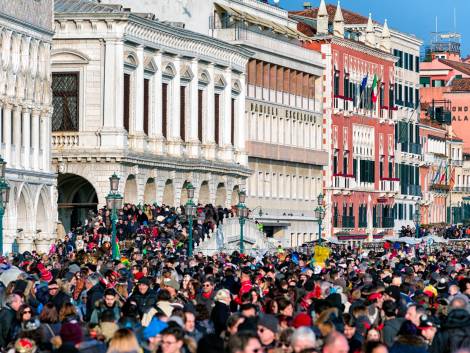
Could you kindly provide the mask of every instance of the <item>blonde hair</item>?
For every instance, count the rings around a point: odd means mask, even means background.
[[[140,346],[137,339],[135,335],[131,330],[122,328],[116,331],[111,339],[107,353],[126,353],[133,352],[140,353],[141,351]]]

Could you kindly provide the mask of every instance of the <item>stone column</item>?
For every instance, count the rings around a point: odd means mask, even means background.
[[[40,164],[40,169],[44,171],[48,171],[48,163],[49,159],[48,156],[49,152],[48,139],[48,119],[47,112],[43,111],[40,116],[40,150],[42,150],[42,156]]]
[[[210,80],[206,89],[207,105],[206,115],[205,128],[203,132],[203,139],[204,157],[211,160],[215,159],[216,146],[215,145],[215,134],[214,130],[215,126],[214,96],[215,92],[214,85],[214,81],[215,75],[214,70],[214,66],[211,62],[207,67],[208,74]]]
[[[157,71],[155,73],[153,77],[152,83],[153,97],[153,101],[151,115],[151,121],[149,125],[150,131],[150,147],[152,151],[158,154],[164,154],[164,140],[162,130],[162,56],[161,52],[157,52],[154,57],[154,62],[157,67]]]
[[[144,61],[144,46],[137,46],[136,51],[138,65],[135,71],[133,88],[134,94],[134,107],[133,124],[131,121],[131,134],[134,141],[134,147],[140,150],[144,150],[145,144],[145,134],[143,130],[144,122]]]
[[[245,149],[245,142],[247,138],[246,134],[247,132],[245,112],[246,110],[245,106],[246,90],[245,75],[241,73],[239,77],[240,85],[240,93],[236,101],[237,106],[235,120],[235,148],[238,153],[238,158],[237,162],[243,165],[248,166],[248,158]]]
[[[222,150],[222,159],[226,161],[232,161],[233,157],[233,149],[231,141],[232,121],[231,117],[232,103],[232,77],[231,68],[226,68],[223,75],[225,80],[226,84],[222,97],[222,107],[221,111],[222,115],[222,122],[221,120],[222,128],[221,140]]]
[[[182,141],[180,135],[180,85],[180,70],[181,72],[180,63],[180,58],[176,57],[174,60],[175,71],[176,71],[171,83],[170,109],[169,110],[170,113],[168,121],[169,125],[169,139],[168,144],[169,150],[169,154],[175,156],[180,156],[182,152]]]
[[[22,143],[23,152],[22,157],[22,163],[21,163],[25,170],[30,168],[30,158],[31,160],[30,147],[31,142],[30,139],[30,128],[31,118],[30,120],[31,109],[27,108],[23,108],[23,117],[22,115],[23,120]]]
[[[198,88],[199,84],[198,79],[198,59],[192,59],[190,66],[192,73],[193,71],[194,76],[189,86],[189,102],[190,106],[189,113],[189,142],[187,143],[188,147],[188,153],[191,158],[198,158],[200,155],[200,144],[198,138]]]
[[[18,105],[15,105],[13,109],[13,144],[15,147],[15,154],[12,158],[12,165],[17,168],[21,167],[20,166],[21,148],[21,113],[22,107]]]
[[[124,85],[123,80],[124,72],[123,45],[122,41],[114,39],[108,39],[105,43],[105,63],[104,86],[103,115],[103,127],[101,130],[101,145],[107,147],[114,148],[112,147],[124,148],[127,144],[127,137],[123,125],[123,93]]]
[[[41,131],[40,130],[40,121],[39,114],[40,116],[40,111],[36,109],[33,109],[32,114],[32,133],[33,131],[32,138],[32,151],[33,161],[32,166],[34,170],[38,170],[39,168],[39,139]]]

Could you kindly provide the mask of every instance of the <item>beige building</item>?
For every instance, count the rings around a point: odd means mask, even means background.
[[[250,173],[245,146],[247,128],[244,115],[246,87],[245,70],[251,52],[214,38],[160,22],[151,14],[134,13],[118,5],[106,5],[84,0],[55,0],[55,32],[52,55],[54,110],[52,121],[53,162],[58,171],[59,213],[67,229],[83,219],[87,211],[103,205],[109,189],[108,179],[114,172],[121,177],[120,190],[126,202],[177,205],[186,203],[186,192],[182,192],[189,181],[195,186],[195,201],[225,206],[238,202],[237,191],[242,188]]]
[[[134,7],[137,11],[150,11],[156,13],[160,19],[178,24],[188,29],[212,36],[254,53],[247,66],[245,116],[248,162],[248,166],[253,172],[247,182],[247,204],[252,210],[252,216],[262,223],[267,234],[283,242],[284,246],[297,246],[307,241],[317,239],[318,225],[314,215],[318,194],[322,193],[322,171],[327,162],[327,154],[324,150],[322,127],[322,67],[320,54],[302,47],[302,40],[306,39],[297,29],[297,22],[289,18],[287,11],[257,0],[237,0],[203,1],[185,0],[174,2],[156,1],[144,1],[118,0],[122,5]]]
[[[51,122],[51,90],[50,55],[53,30],[53,0],[36,1],[26,0],[0,0],[0,79],[1,83],[0,88],[0,154],[7,163],[6,177],[10,187],[10,201],[6,210],[4,219],[3,248],[5,253],[9,253],[15,243],[15,248],[21,252],[35,250],[47,252],[50,244],[55,238],[57,222],[57,212],[56,207],[57,197],[56,184],[57,180],[54,172],[51,168],[50,134]]]

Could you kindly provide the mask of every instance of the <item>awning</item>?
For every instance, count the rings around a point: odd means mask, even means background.
[[[217,3],[214,4],[229,15],[239,20],[247,22],[251,24],[256,25],[263,27],[268,28],[277,33],[298,39],[305,40],[309,40],[310,38],[306,36],[301,32],[296,29],[293,29],[287,26],[270,21],[250,14],[244,11],[239,10],[223,4]]]
[[[291,223],[286,221],[272,220],[258,220],[259,223],[263,224],[263,226],[268,226],[283,227],[287,227],[291,225]]]

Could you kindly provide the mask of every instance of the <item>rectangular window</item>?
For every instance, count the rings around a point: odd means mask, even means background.
[[[215,142],[218,146],[220,144],[219,137],[219,129],[220,109],[220,94],[217,94],[217,92],[214,96],[214,113],[215,121],[214,128]]]
[[[52,122],[52,131],[79,131],[79,72],[69,72],[67,73],[53,73],[52,76],[53,109]]]
[[[180,86],[180,136],[183,141],[187,140],[186,139],[185,120],[186,114],[186,87],[184,86]]]
[[[419,65],[420,67],[419,56],[416,56],[415,59],[415,68],[414,66],[415,72],[419,72],[420,70]]]
[[[337,155],[334,155],[333,160],[333,174],[337,174],[338,172],[338,159]]]
[[[410,54],[409,55],[409,70],[412,71],[413,71],[414,61],[414,56]]]
[[[345,72],[344,74],[344,95],[347,99],[348,98],[350,97],[349,86],[349,77]]]
[[[235,101],[236,103],[235,98],[232,98],[231,101],[231,143],[233,147],[236,144],[234,143],[235,137]]]
[[[420,85],[423,87],[430,87],[430,81],[431,81],[430,77],[422,76],[424,77],[420,77]]]
[[[143,128],[145,134],[149,135],[149,102],[150,98],[149,93],[150,95],[149,86],[150,80],[148,79],[144,79],[144,108],[143,106],[144,114],[144,124]]]
[[[128,133],[129,131],[130,119],[130,74],[124,74],[124,96],[123,121],[124,128]]]
[[[204,91],[202,90],[198,90],[198,139],[201,143],[202,142],[203,130],[203,101]]]
[[[343,158],[343,174],[346,175],[348,174],[348,158],[346,154]]]
[[[168,111],[168,84],[166,83],[162,83],[162,134],[164,138],[167,138],[167,131]]]
[[[404,53],[404,67],[405,69],[409,69],[409,57],[408,53]]]
[[[334,76],[334,94],[335,96],[339,96],[340,92],[340,76],[339,78],[340,74],[338,70],[337,72],[335,69]]]

